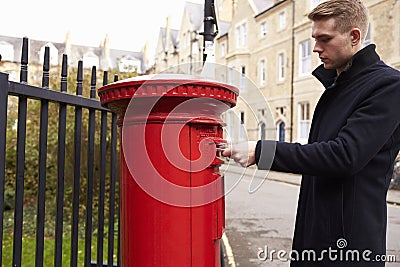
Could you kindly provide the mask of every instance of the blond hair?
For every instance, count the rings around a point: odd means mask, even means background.
[[[366,36],[368,28],[368,11],[364,4],[359,0],[329,0],[320,4],[309,13],[308,18],[313,21],[317,21],[331,18],[335,18],[335,27],[339,32],[344,33],[350,30],[355,27],[360,29],[361,33],[361,40],[363,41]]]

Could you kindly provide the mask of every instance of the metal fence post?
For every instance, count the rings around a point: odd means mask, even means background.
[[[8,74],[0,73],[0,155],[5,155],[6,151],[6,142],[7,120],[8,95]],[[3,228],[4,206],[4,195],[5,173],[5,157],[0,157],[0,266],[2,266],[2,260]]]

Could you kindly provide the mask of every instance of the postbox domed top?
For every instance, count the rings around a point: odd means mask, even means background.
[[[208,98],[216,99],[224,102],[232,107],[236,105],[237,96],[239,95],[239,91],[235,86],[198,76],[178,74],[156,74],[154,75],[149,75],[139,76],[115,82],[104,86],[98,89],[98,93],[100,98],[101,104],[106,107],[111,109],[115,108],[116,101],[121,102],[125,102],[133,98],[144,97],[163,97]]]

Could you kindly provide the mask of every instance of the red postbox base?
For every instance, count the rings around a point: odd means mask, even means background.
[[[181,75],[159,75],[155,76],[143,76],[110,84],[99,89],[99,94],[102,105],[118,113],[121,132],[121,211],[121,263],[123,267],[144,267],[153,266],[174,267],[221,266],[220,257],[220,244],[225,222],[223,177],[219,174],[219,167],[222,161],[215,156],[219,153],[217,147],[224,143],[221,114],[236,104],[238,90],[233,86],[196,77]]]

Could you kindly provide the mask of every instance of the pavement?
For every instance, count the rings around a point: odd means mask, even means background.
[[[289,261],[270,260],[262,261],[257,257],[259,250],[267,245],[270,249],[291,251],[292,237],[301,175],[260,170],[255,167],[243,168],[231,161],[220,166],[220,172],[225,174],[226,204],[226,226],[223,238],[223,246],[225,254],[225,267],[252,267],[257,266],[280,267],[289,267]],[[387,198],[388,206],[387,255],[394,255],[396,262],[386,262],[386,267],[400,267],[400,245],[398,238],[400,231],[400,190],[389,190]]]
[[[272,171],[260,170],[253,166],[246,168],[244,168],[231,161],[224,164],[220,167],[220,170],[223,174],[225,171],[229,172],[241,174],[247,179],[251,179],[251,177],[262,178],[266,178],[268,180],[286,183],[299,186],[301,182],[301,175],[296,174],[276,172]],[[387,203],[394,205],[400,205],[400,190],[389,189],[387,197]],[[252,187],[254,188],[258,186],[256,183]]]

